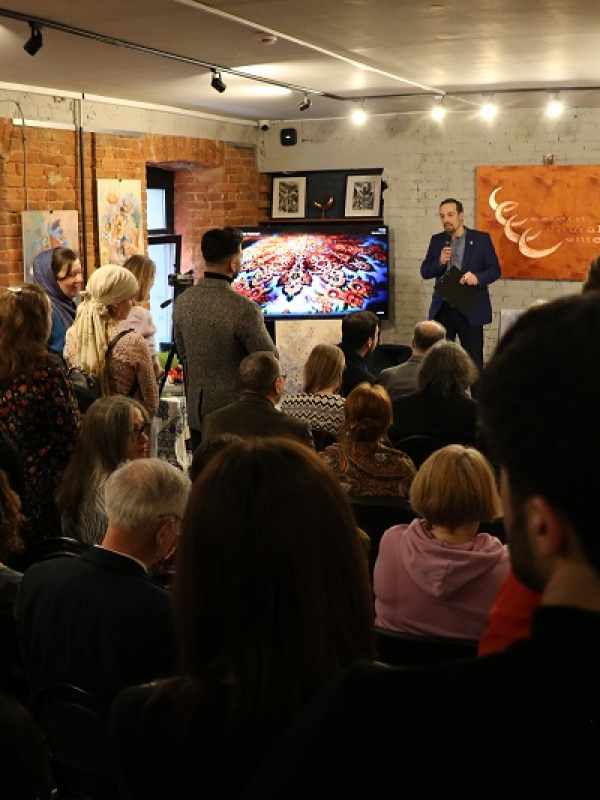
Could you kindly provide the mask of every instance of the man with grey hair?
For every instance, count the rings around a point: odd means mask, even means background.
[[[33,691],[44,682],[54,681],[76,685],[109,703],[122,688],[170,675],[176,666],[176,645],[170,595],[166,590],[154,584],[148,571],[151,566],[165,557],[175,546],[190,487],[190,480],[177,468],[160,459],[140,459],[124,463],[108,477],[105,489],[108,529],[101,545],[92,547],[81,556],[52,559],[32,565],[22,579],[16,603],[17,628],[29,685]]]
[[[398,398],[418,391],[418,377],[424,356],[432,345],[445,338],[446,332],[444,326],[434,320],[419,321],[415,326],[411,343],[412,355],[408,360],[396,366],[382,370],[379,375],[379,381],[388,392],[392,401]]]
[[[222,434],[235,434],[246,438],[258,436],[286,436],[298,439],[308,446],[314,449],[314,442],[309,424],[299,421],[275,408],[283,396],[285,375],[281,370],[280,362],[271,351],[259,351],[246,356],[241,363],[239,372],[242,391],[239,400],[206,416],[202,425],[202,441],[207,441],[214,436]]]

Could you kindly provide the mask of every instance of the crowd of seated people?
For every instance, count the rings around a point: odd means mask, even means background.
[[[124,687],[169,676],[158,683],[126,691],[115,704],[110,728],[119,754],[123,798],[184,797],[190,784],[224,798],[233,796],[263,773],[259,768],[287,726],[356,661],[372,661],[374,625],[414,634],[481,639],[479,654],[502,652],[518,639],[528,640],[542,593],[510,570],[508,548],[479,528],[502,513],[493,468],[476,449],[479,407],[468,391],[476,376],[469,358],[456,343],[440,341],[428,349],[419,372],[419,391],[392,402],[377,378],[358,384],[344,399],[335,394],[345,359],[341,348],[323,344],[313,348],[306,365],[304,393],[285,397],[283,369],[273,353],[254,353],[241,363],[244,394],[236,404],[207,416],[208,429],[188,471],[194,485],[189,502],[187,478],[173,466],[165,478],[171,488],[151,492],[157,460],[148,458],[149,408],[124,392],[97,400],[81,420],[62,370],[54,374],[62,409],[72,409],[72,431],[44,497],[40,497],[39,479],[27,440],[43,432],[31,427],[24,438],[18,411],[11,427],[1,416],[2,432],[17,444],[25,486],[18,501],[0,476],[0,488],[26,533],[31,528],[31,508],[43,501],[49,512],[38,513],[35,530],[47,533],[58,511],[62,533],[100,547],[74,559],[58,559],[25,569],[25,576],[0,564],[0,586],[7,585],[9,607],[21,585],[16,609],[31,688],[49,678],[84,683],[107,703]],[[0,301],[12,316],[0,317],[0,340],[7,335],[3,320],[18,330],[26,314],[30,341],[17,377],[2,388],[2,407],[10,409],[17,378],[19,391],[41,371],[52,372],[54,363],[45,350],[50,329],[50,307],[42,290],[29,286],[0,291]],[[412,524],[394,526],[384,533],[370,586],[362,537],[348,501],[353,497],[397,497],[409,499],[416,516]],[[157,638],[162,641],[165,664],[138,646],[148,670],[115,675],[108,656],[137,663],[124,647],[135,646],[134,630],[148,627],[148,613],[168,621]],[[341,439],[314,455],[310,434],[317,425],[299,407],[302,396],[337,398],[330,422]],[[439,449],[417,470],[408,455],[388,443],[391,429],[395,435],[429,431],[454,444]],[[167,592],[152,582],[152,569],[167,560],[174,565],[174,587]],[[96,653],[88,639],[69,640],[72,629],[97,631],[104,614],[107,621]],[[124,307],[99,315],[111,332],[130,301],[126,298],[108,304]],[[165,775],[157,780],[143,765],[161,756]],[[131,590],[116,587],[142,585],[139,607],[123,601]],[[128,643],[112,629],[114,619],[128,620]],[[371,692],[371,675],[357,676],[360,691]],[[118,272],[115,281],[128,294],[131,280]],[[63,671],[68,663],[77,663],[80,673]],[[66,608],[75,609],[82,619],[74,623]],[[102,571],[113,573],[106,584],[97,578]],[[179,644],[170,617],[173,601]],[[144,355],[151,360],[149,343],[144,341]],[[336,564],[336,581],[331,581],[331,564]],[[29,322],[38,318],[39,336]],[[99,679],[114,680],[108,689]],[[51,659],[60,650],[59,664]]]

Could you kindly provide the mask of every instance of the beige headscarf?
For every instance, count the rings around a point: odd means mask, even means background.
[[[108,380],[105,374],[105,361],[107,348],[110,342],[109,329],[112,320],[108,308],[136,295],[138,291],[138,282],[132,272],[122,266],[112,265],[105,265],[95,271],[88,281],[85,291],[81,291],[81,298],[73,328],[77,352],[77,364],[87,372],[100,378],[103,393],[109,394]],[[112,324],[116,326],[116,321]]]

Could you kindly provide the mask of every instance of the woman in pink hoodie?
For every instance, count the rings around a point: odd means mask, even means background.
[[[405,632],[475,639],[479,639],[486,628],[488,615],[500,586],[509,571],[508,549],[495,537],[478,531],[481,522],[491,522],[502,512],[493,471],[485,458],[478,450],[452,444],[432,454],[419,469],[410,491],[410,501],[418,516],[411,524],[392,527],[383,534],[374,571],[376,625]]]

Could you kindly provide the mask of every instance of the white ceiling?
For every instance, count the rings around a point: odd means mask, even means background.
[[[502,106],[544,106],[549,94],[513,91],[533,88],[546,90],[576,87],[587,91],[562,92],[565,106],[600,106],[600,12],[597,0],[441,0],[213,0],[207,4],[189,0],[45,0],[0,0],[0,83],[26,85],[186,108],[220,116],[258,120],[286,120],[348,116],[355,100],[364,98],[368,113],[421,113],[429,109],[437,93],[496,92],[494,100]],[[51,22],[170,54],[300,87],[292,92],[222,72],[227,90],[221,95],[211,88],[209,68],[53,29]],[[5,17],[5,11],[46,21],[43,47],[33,58],[22,49],[30,31],[26,22]],[[449,108],[469,110],[469,103],[483,103],[484,93],[446,99]],[[327,93],[336,97],[313,96],[311,109],[299,111],[302,89]],[[278,38],[272,45],[258,41],[268,31]]]

